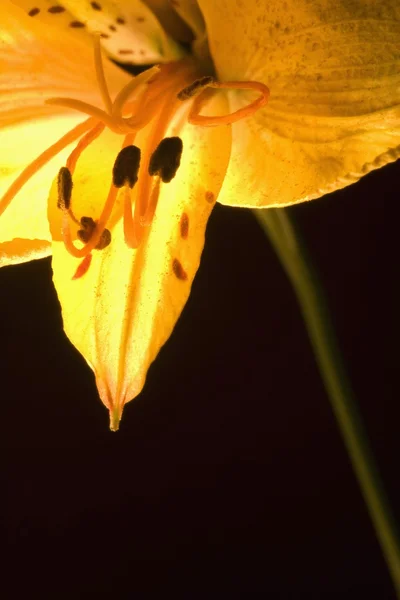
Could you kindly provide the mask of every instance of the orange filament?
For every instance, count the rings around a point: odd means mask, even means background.
[[[129,99],[136,91],[136,94],[143,90],[143,85],[151,80],[156,74],[160,72],[160,66],[154,66],[138,75],[118,93],[112,105],[112,115],[118,117],[122,117],[122,111]]]
[[[104,75],[99,38],[97,35],[94,41],[94,58],[98,86],[105,110],[79,100],[70,98],[51,98],[45,101],[49,105],[61,106],[88,114],[89,118],[69,131],[25,168],[0,200],[0,216],[27,181],[52,158],[74,141],[79,140],[65,163],[72,176],[81,153],[107,128],[119,135],[124,135],[123,148],[132,144],[138,131],[153,121],[150,132],[143,148],[138,182],[134,194],[129,186],[125,184],[123,209],[125,243],[132,248],[137,248],[144,236],[146,229],[151,223],[155,214],[162,182],[160,176],[149,176],[149,164],[152,153],[165,136],[170,122],[184,101],[191,103],[186,120],[193,125],[206,126],[228,125],[249,116],[266,104],[269,98],[269,90],[263,83],[247,81],[217,83],[212,77],[193,78],[195,71],[194,64],[189,60],[152,67],[139,75],[122,88],[112,102]],[[81,222],[74,214],[71,207],[63,208],[62,223],[62,235],[66,250],[74,257],[83,259],[73,278],[80,278],[89,268],[92,250],[98,247],[111,215],[120,188],[111,183],[105,204],[88,240],[78,242],[83,247],[77,247],[74,242],[78,234],[71,231],[71,220],[80,228]],[[221,116],[203,116],[200,112],[216,89],[241,89],[259,92],[259,96],[251,103],[229,114]]]
[[[101,134],[105,127],[104,123],[100,122],[88,132],[84,136],[78,143],[74,150],[70,154],[66,162],[66,166],[73,175],[77,161],[82,152],[86,148]]]
[[[82,248],[78,248],[74,245],[69,224],[69,216],[67,211],[64,211],[62,225],[62,234],[64,243],[67,250],[71,255],[77,258],[82,258],[91,252],[99,244],[102,234],[111,215],[112,210],[119,190],[112,184],[110,188],[105,205],[99,219],[96,223],[96,226],[90,239]]]
[[[141,224],[146,213],[148,205],[152,179],[148,172],[150,159],[152,153],[164,136],[168,125],[171,118],[175,112],[177,107],[180,103],[176,96],[177,90],[181,88],[185,78],[177,82],[164,97],[164,101],[159,112],[158,117],[155,121],[149,136],[146,142],[146,146],[143,153],[145,158],[142,163],[138,184],[135,208],[135,220],[138,220]]]
[[[260,82],[246,81],[219,82],[213,81],[204,86],[203,90],[194,100],[188,116],[188,122],[194,125],[203,126],[207,126],[228,125],[250,116],[253,114],[268,102],[270,94],[269,88]],[[260,96],[255,100],[246,106],[239,109],[227,115],[219,116],[203,116],[198,114],[208,99],[208,88],[231,89],[247,89],[260,92]]]
[[[17,178],[11,185],[0,200],[0,215],[4,212],[14,197],[30,179],[36,173],[55,156],[65,148],[77,139],[83,135],[86,131],[92,127],[95,121],[93,118],[89,118],[72,129],[42,153],[23,170]]]
[[[110,95],[108,89],[105,77],[101,52],[100,37],[98,33],[93,36],[94,54],[94,59],[96,74],[97,81],[98,85],[103,101],[107,114],[111,114],[112,110],[112,103]]]

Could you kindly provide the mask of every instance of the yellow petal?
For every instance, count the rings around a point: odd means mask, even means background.
[[[0,267],[14,265],[30,261],[47,257],[51,254],[51,243],[47,241],[37,239],[33,240],[14,238],[12,241],[0,243]]]
[[[104,48],[110,56],[120,62],[127,63],[144,64],[177,59],[182,55],[182,50],[171,37],[167,35],[151,10],[141,0],[101,0],[94,2],[79,0],[64,0],[59,4],[51,0],[13,0],[14,4],[20,6],[26,14],[33,13],[32,20],[41,21],[47,25],[58,30],[60,36],[67,32],[79,40],[83,40],[88,37],[86,33],[95,31],[102,34],[102,43]],[[58,12],[61,5],[65,10]]]
[[[0,266],[22,262],[49,255],[51,251],[51,239],[47,216],[48,192],[55,175],[72,149],[68,146],[64,151],[50,161],[33,177],[23,187],[0,217]],[[43,118],[33,121],[24,121],[22,125],[11,126],[0,130],[0,198],[26,166],[44,150],[55,142],[67,131],[83,118],[79,115]]]
[[[102,107],[101,97],[98,91],[93,59],[93,46],[90,36],[79,40],[66,30],[61,36],[57,29],[32,17],[27,16],[27,13],[8,0],[1,0],[0,8],[0,128],[10,124],[19,123],[21,120],[60,113],[60,108],[43,104],[46,99],[53,96],[69,96]],[[105,61],[105,75],[112,95],[130,80],[129,76],[109,61]]]
[[[211,51],[220,80],[258,80],[269,86],[271,94],[269,104],[253,116],[233,126],[232,158],[220,198],[224,204],[256,207],[285,205],[314,198],[352,183],[368,172],[400,157],[400,3],[396,0],[352,2],[293,0],[272,0],[266,2],[231,0],[198,0],[207,24]],[[236,109],[249,101],[249,95],[230,92],[231,109]]]
[[[46,98],[60,95],[71,96],[102,107],[102,102],[95,77],[92,42],[78,40],[68,34],[57,36],[51,27],[26,15],[24,10],[5,0],[0,5],[0,198],[27,165],[85,117],[80,114],[44,104]],[[67,149],[51,161],[30,180],[15,197],[0,218],[0,265],[13,264],[50,254],[50,236],[46,212],[48,192],[54,177],[71,149]],[[132,78],[106,60],[105,71],[112,96]]]
[[[115,209],[111,222],[112,242],[105,250],[93,251],[92,261],[87,273],[78,279],[72,279],[80,262],[67,253],[60,239],[60,222],[52,219],[54,281],[61,304],[65,331],[72,342],[83,355],[94,371],[100,396],[103,402],[110,410],[112,428],[117,429],[123,405],[139,394],[144,384],[148,368],[171,333],[189,295],[191,285],[199,264],[207,221],[220,188],[229,157],[230,147],[230,127],[198,129],[188,125],[182,132],[183,150],[181,165],[176,176],[170,183],[161,185],[161,192],[154,220],[138,250],[129,249],[125,243],[119,207]],[[78,218],[84,216],[98,217],[110,183],[112,166],[122,140],[106,130],[84,153],[80,159],[74,177],[72,208]],[[226,103],[219,100],[212,108],[214,115],[219,108],[222,114],[227,111]],[[136,144],[142,146],[149,132],[145,129],[138,137]],[[49,202],[51,207],[56,203],[54,186]]]

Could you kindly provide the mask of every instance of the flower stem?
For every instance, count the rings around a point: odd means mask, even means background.
[[[314,351],[318,366],[354,470],[385,558],[397,595],[400,599],[400,546],[394,518],[391,512],[369,444],[350,384],[347,378],[330,319],[325,299],[305,250],[300,244],[286,210],[282,208],[258,210],[253,211],[262,228],[269,238],[292,284],[297,297]]]

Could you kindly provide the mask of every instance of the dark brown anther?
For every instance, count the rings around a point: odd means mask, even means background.
[[[113,169],[113,185],[118,188],[128,185],[132,189],[137,181],[141,154],[140,150],[137,146],[131,145],[122,149],[117,156]]]
[[[70,208],[72,189],[73,185],[71,173],[67,167],[61,167],[61,168],[58,174],[57,184],[58,188],[58,194],[57,207],[63,210],[67,210]]]
[[[148,171],[151,176],[159,175],[164,183],[170,182],[175,176],[180,163],[183,146],[181,138],[177,137],[169,137],[163,139],[151,156]]]
[[[80,223],[82,228],[77,231],[77,235],[80,240],[85,244],[89,242],[93,234],[96,227],[96,222],[90,217],[85,216],[80,219]],[[104,229],[101,235],[100,239],[98,243],[94,248],[98,250],[101,250],[107,247],[111,242],[111,233],[108,229]]]
[[[82,228],[77,231],[77,235],[80,240],[84,243],[88,243],[93,234],[96,224],[94,220],[90,217],[83,216],[80,221]]]
[[[206,76],[196,80],[188,86],[183,89],[177,94],[177,98],[182,101],[188,100],[193,97],[197,94],[205,87],[214,82],[214,78],[210,76]]]
[[[111,242],[111,233],[108,229],[104,229],[101,235],[101,237],[98,243],[94,249],[101,250],[107,247]]]

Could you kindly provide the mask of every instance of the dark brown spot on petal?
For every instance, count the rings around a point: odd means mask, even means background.
[[[32,17],[37,15],[40,11],[40,9],[36,7],[34,8],[32,8],[28,13],[29,16],[33,16]]]
[[[49,8],[48,7],[48,12],[52,14],[56,14],[65,12],[66,9],[63,7],[59,5],[55,5]]]
[[[114,32],[118,30],[117,29],[114,25],[109,25],[109,29]]]
[[[128,55],[133,54],[134,51],[131,49],[119,49],[118,52],[121,55]]]
[[[178,279],[183,281],[187,280],[187,274],[183,268],[179,260],[178,259],[174,259],[172,265],[173,271],[175,275]]]
[[[94,10],[101,11],[102,9],[101,5],[97,2],[93,1],[91,2],[91,6]]]
[[[127,22],[126,21],[123,17],[118,17],[116,20],[117,23],[123,25]]]
[[[141,16],[140,16],[136,18],[136,21],[139,22],[144,22],[145,20],[145,18]]]
[[[187,239],[189,231],[189,218],[187,214],[188,213],[183,213],[181,217],[180,224],[180,232],[181,236],[183,239]]]
[[[109,39],[110,36],[109,35],[104,33],[100,33],[100,37],[104,39]]]
[[[206,201],[210,203],[214,203],[215,201],[215,194],[211,191],[206,191],[205,193],[205,197]]]
[[[84,28],[85,26],[85,24],[79,21],[73,21],[68,25],[72,28]]]

